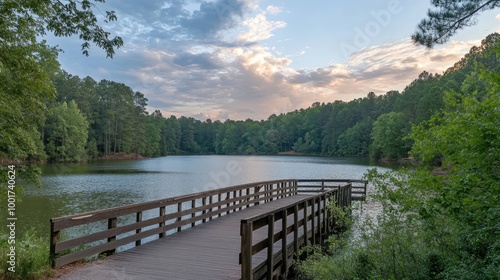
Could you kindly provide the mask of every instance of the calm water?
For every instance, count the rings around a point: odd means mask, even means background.
[[[139,160],[101,161],[83,164],[56,164],[42,166],[43,174],[43,188],[28,187],[17,206],[19,224],[26,228],[32,226],[48,234],[50,218],[107,208],[122,205],[153,200],[239,184],[278,179],[361,179],[367,169],[373,168],[367,159],[353,158],[336,158],[281,156],[170,156],[158,158]]]

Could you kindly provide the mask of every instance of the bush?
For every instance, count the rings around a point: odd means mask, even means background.
[[[22,235],[17,237],[15,246],[16,250],[16,261],[15,272],[7,271],[10,266],[7,262],[11,244],[8,244],[7,234],[3,233],[0,237],[0,279],[4,279],[8,280],[13,279],[23,279],[23,280],[48,278],[51,274],[49,250],[49,242],[47,238],[42,238],[35,230],[31,229]]]

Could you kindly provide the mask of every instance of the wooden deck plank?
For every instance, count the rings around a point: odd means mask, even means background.
[[[214,279],[240,279],[241,269],[239,264],[240,242],[240,220],[246,218],[273,210],[293,203],[310,196],[301,194],[272,201],[232,213],[163,238],[151,241],[147,243],[108,257],[109,261],[95,269],[92,276],[96,279],[105,279],[109,277],[111,271],[122,279],[187,279],[192,280],[201,279],[205,280]],[[261,240],[267,236],[267,229],[263,228],[254,232],[254,240]],[[58,279],[79,279],[77,273],[70,273]],[[279,232],[281,228],[281,220],[275,224],[275,232]],[[260,264],[260,254],[254,255],[255,265]],[[275,243],[275,247],[279,250],[281,245]],[[289,219],[293,220],[293,214]]]

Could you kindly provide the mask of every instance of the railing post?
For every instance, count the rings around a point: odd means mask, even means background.
[[[56,256],[55,249],[56,244],[60,241],[60,231],[56,231],[54,230],[55,226],[51,218],[50,222],[51,224],[51,230],[50,228],[51,233],[50,240],[50,256],[52,268],[55,268],[55,260]]]
[[[315,217],[316,213],[315,208],[316,200],[317,199],[313,198],[311,200],[311,225],[312,239],[311,241],[312,245],[316,245],[316,238],[315,221]]]
[[[287,209],[282,210],[282,263],[281,274],[283,277],[283,279],[287,279],[288,262],[287,241]]]
[[[351,206],[352,204],[352,183],[349,183],[348,192],[348,206]]]
[[[142,221],[142,210],[141,212],[137,212],[136,215],[136,221],[137,223]],[[141,239],[137,240],[136,240],[135,244],[136,246],[140,246],[141,244]],[[136,234],[137,234],[141,233],[142,229],[140,228],[138,229],[136,229]]]
[[[340,206],[338,202],[338,200],[340,195],[340,191],[338,188],[334,193],[334,194],[336,197],[334,198],[335,206],[338,207]],[[336,220],[334,215],[331,215],[331,231],[332,233],[336,225]]]
[[[256,186],[254,189],[254,200],[257,200],[259,198],[260,194],[259,195],[260,190],[259,186]],[[254,206],[259,205],[259,201],[255,201],[257,202],[254,202]],[[258,195],[255,195],[256,194]]]
[[[239,205],[240,205],[239,209],[241,211],[242,210],[242,206],[241,205],[243,202],[241,199],[243,191],[242,193],[242,191],[244,190],[240,189],[239,192],[239,198],[240,196]]]
[[[159,217],[163,217],[162,222],[159,223],[159,228],[164,228],[165,226],[165,206],[163,206],[159,208]],[[165,236],[165,232],[163,230],[160,234],[159,232],[159,238],[163,238]]]
[[[330,230],[330,214],[328,210],[328,201],[331,197],[331,193],[327,196],[325,196],[325,236],[327,236],[329,235],[331,231]]]
[[[237,205],[237,200],[234,200],[233,204],[234,210],[233,208],[233,213],[237,211],[235,206]],[[233,198],[236,198],[237,196],[237,191],[235,191],[237,190],[233,191]]]
[[[251,198],[249,197],[250,193],[250,188],[247,188],[246,191],[246,196],[248,196],[248,199],[247,197],[246,202],[248,202],[249,202]],[[250,205],[251,204],[247,203],[245,207],[246,208],[250,207]]]
[[[202,200],[202,207],[205,208],[206,204],[206,197],[203,197]],[[206,214],[206,210],[204,210],[206,209],[202,210],[202,215],[205,215]],[[203,218],[202,223],[206,223],[206,218]]]
[[[117,227],[117,218],[116,217],[108,219],[108,229],[113,229]],[[116,250],[116,245],[115,243],[114,249],[112,249],[108,251],[105,252],[106,255],[111,255],[115,254]],[[109,237],[108,236],[107,242],[116,242],[116,235],[113,236]]]
[[[191,209],[192,209],[196,208],[196,201],[194,198],[191,202]],[[196,214],[196,213],[193,212],[191,215],[191,218],[195,218]],[[192,222],[191,225],[191,227],[195,227],[196,223],[195,225],[195,222]]]
[[[324,243],[324,241],[328,235],[327,236],[326,225],[326,195],[324,194],[319,198],[320,205],[322,201],[324,206],[320,207],[321,209],[320,213],[323,213],[323,216],[320,216],[320,221],[321,219],[320,225],[321,223],[320,229],[321,229],[320,233],[320,237],[321,245],[325,244]]]
[[[343,205],[341,204],[342,190],[340,186],[337,190],[337,205],[335,206],[340,207]]]
[[[242,219],[241,224],[240,232],[241,240],[241,280],[253,280],[252,256],[252,241],[253,225]]]
[[[213,210],[213,205],[212,207],[213,201],[213,195],[210,195],[209,200],[209,206],[210,204],[209,213],[211,214],[209,218],[209,220],[210,222],[213,218],[212,214]]]
[[[274,214],[272,214],[268,216],[268,220],[267,222],[268,226],[267,249],[267,279],[272,279],[273,275],[274,263],[274,257],[273,259],[274,251],[274,247],[273,249],[274,241],[274,228],[275,218]]]
[[[304,231],[304,246],[308,246],[308,211],[307,209],[308,205],[308,201],[310,200],[305,200],[304,202],[304,206],[303,211],[304,213],[303,217],[304,221],[303,225]],[[307,256],[307,251],[306,254]]]
[[[299,235],[298,237],[299,232],[298,221],[299,223],[298,214],[298,204],[295,204],[294,207],[294,250],[295,254],[297,254],[299,250]]]
[[[182,212],[182,203],[178,203],[177,207],[177,211],[178,213]],[[180,223],[182,220],[182,216],[178,216],[176,220],[177,223]],[[177,229],[177,232],[179,232],[183,229],[182,228],[180,225]]]
[[[218,202],[221,202],[222,196],[222,195],[220,192],[218,195]],[[223,205],[219,204],[218,209],[219,210],[223,207],[221,206]],[[222,216],[222,212],[219,212],[218,217],[221,217]]]

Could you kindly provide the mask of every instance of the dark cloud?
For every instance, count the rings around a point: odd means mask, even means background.
[[[186,3],[186,1],[178,0],[172,0],[174,1],[169,1],[170,6],[162,8],[160,11],[159,19],[160,17],[161,21],[161,22],[166,23],[171,25],[175,25],[179,24],[179,20],[182,18],[186,18],[189,17],[189,13],[190,12],[183,8]]]
[[[338,79],[345,79],[351,77],[346,73],[334,73],[331,68],[318,68],[313,71],[308,71],[300,70],[296,72],[298,73],[287,80],[293,84],[300,84],[311,83],[315,86],[322,87],[329,85],[333,80]]]
[[[191,40],[211,44],[215,41],[219,41],[219,35],[221,31],[229,30],[239,25],[245,14],[251,11],[251,7],[247,0],[217,0],[212,2],[196,0],[159,0],[137,1],[128,0],[124,1],[110,0],[106,4],[111,10],[115,10],[120,17],[118,22],[114,23],[118,29],[117,31],[123,30],[128,33],[134,24],[150,27],[153,29],[143,30],[135,29],[132,36],[144,39],[156,38],[162,40]],[[199,4],[199,8],[195,7]],[[131,41],[129,37],[127,41]]]
[[[173,63],[180,66],[185,67],[190,67],[194,66],[199,68],[208,70],[209,69],[216,69],[221,68],[220,62],[209,53],[196,54],[188,53],[183,53],[178,55],[173,59]]]
[[[380,78],[392,77],[396,76],[401,77],[410,77],[416,74],[419,70],[415,67],[403,67],[388,65],[373,70],[365,71],[367,70],[357,71],[355,77],[355,78],[361,80],[370,80]]]
[[[440,55],[435,55],[430,57],[430,60],[434,62],[441,62],[457,60],[460,58],[460,55],[454,54],[438,54]]]
[[[223,0],[219,0],[214,2],[202,2],[199,10],[194,11],[191,16],[187,17],[181,18],[179,22],[183,30],[197,38],[203,39],[216,37],[220,31],[230,29],[237,25],[237,18],[242,18],[244,13],[249,8],[245,1]]]
[[[401,61],[401,62],[405,64],[408,63],[416,63],[418,60],[416,58],[412,57],[407,57],[407,58]]]

